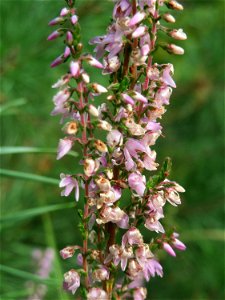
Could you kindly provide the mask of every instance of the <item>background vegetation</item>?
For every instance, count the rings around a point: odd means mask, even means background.
[[[73,197],[61,198],[57,184],[60,172],[68,173],[77,171],[78,158],[69,156],[59,161],[55,161],[55,150],[59,139],[62,135],[58,119],[48,116],[53,107],[51,100],[54,92],[50,87],[66,69],[64,66],[51,70],[48,64],[63,51],[61,41],[49,43],[45,39],[51,31],[47,26],[48,21],[56,15],[64,4],[63,0],[41,1],[16,1],[4,0],[0,2],[1,20],[1,83],[0,102],[2,146],[11,148],[1,148],[1,216],[2,277],[1,282],[1,299],[28,299],[29,293],[26,282],[30,279],[38,284],[39,279],[33,276],[37,270],[32,262],[31,254],[34,249],[45,249],[49,247],[55,249],[55,257],[51,280],[47,282],[48,290],[44,299],[73,299],[62,291],[61,286],[62,274],[70,268],[72,262],[62,261],[58,254],[59,250],[67,245],[79,242],[78,220]],[[186,53],[183,57],[173,57],[160,50],[157,55],[157,62],[172,62],[175,66],[175,79],[178,87],[173,95],[170,107],[163,121],[165,138],[161,138],[157,146],[158,159],[161,163],[166,155],[172,157],[173,163],[172,179],[176,180],[186,188],[182,206],[177,209],[168,207],[169,222],[181,232],[181,238],[187,245],[187,251],[174,258],[161,254],[165,274],[163,279],[157,278],[151,279],[149,286],[149,297],[153,300],[191,299],[196,300],[217,300],[224,299],[224,259],[223,170],[223,118],[224,50],[223,36],[224,30],[224,1],[185,0],[185,12],[177,15],[177,28],[183,27],[189,37],[184,46]],[[90,51],[88,40],[95,35],[104,34],[112,8],[112,2],[105,0],[77,0],[85,48]],[[26,149],[17,149],[14,147],[39,147],[28,154]],[[98,81],[100,74],[92,74]]]

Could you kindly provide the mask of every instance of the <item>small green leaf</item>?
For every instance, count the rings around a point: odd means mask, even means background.
[[[163,163],[163,164],[158,174],[151,177],[150,178],[147,183],[147,187],[150,189],[154,188],[156,186],[163,181],[168,177],[171,171],[172,165],[171,159],[168,156]]]

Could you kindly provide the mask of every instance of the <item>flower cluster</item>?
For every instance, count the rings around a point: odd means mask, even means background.
[[[180,185],[168,179],[171,165],[170,159],[166,159],[161,169],[156,161],[155,143],[162,133],[161,118],[170,102],[171,90],[177,86],[172,77],[174,72],[172,64],[158,64],[152,60],[157,47],[161,47],[171,53],[179,55],[185,53],[182,48],[174,44],[166,44],[158,39],[158,32],[161,31],[176,40],[185,40],[186,36],[182,29],[170,29],[160,22],[175,23],[175,18],[169,13],[160,13],[161,7],[166,5],[168,9],[183,10],[182,5],[172,0],[116,0],[113,12],[113,19],[105,35],[93,38],[90,43],[96,45],[95,50],[96,56],[82,53],[79,24],[73,0],[67,0],[68,7],[62,9],[59,15],[48,24],[62,26],[47,37],[51,40],[62,36],[66,45],[64,52],[52,63],[53,67],[70,59],[69,70],[53,87],[59,89],[53,100],[55,106],[51,115],[61,114],[62,118],[64,136],[59,142],[57,159],[60,159],[70,151],[75,143],[80,144],[83,150],[83,157],[81,161],[84,173],[75,175],[61,174],[60,188],[63,188],[62,196],[69,196],[75,189],[75,199],[79,201],[79,189],[84,188],[84,211],[79,213],[81,219],[80,228],[83,239],[83,246],[68,246],[59,252],[64,259],[71,258],[78,250],[77,263],[81,268],[76,270],[72,269],[64,274],[64,288],[74,294],[80,286],[80,294],[87,299],[124,299],[132,297],[136,300],[146,299],[148,295],[143,283],[156,275],[163,277],[163,270],[156,256],[156,249],[163,249],[172,256],[176,255],[174,249],[185,250],[185,246],[178,238],[178,234],[174,232],[167,233],[161,221],[164,217],[164,207],[167,202],[174,206],[181,204],[179,193],[185,191]],[[92,80],[84,67],[87,64],[101,70],[103,75],[109,75],[110,85],[106,88]],[[150,240],[145,240],[139,228],[142,223],[150,231],[161,235],[155,239],[153,234]],[[106,102],[97,107],[93,103],[94,98],[102,93],[106,93]],[[125,273],[122,279],[120,276],[120,269]],[[126,200],[123,194],[126,189]]]

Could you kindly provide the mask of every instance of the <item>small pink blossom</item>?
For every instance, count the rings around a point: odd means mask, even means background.
[[[77,202],[79,199],[79,185],[77,180],[70,175],[66,175],[62,173],[60,175],[61,180],[59,186],[60,188],[65,187],[65,189],[61,192],[61,196],[66,196],[66,197],[71,193],[74,188],[75,190],[75,198]]]
[[[133,189],[139,196],[143,196],[145,191],[146,185],[145,187],[146,181],[145,176],[140,174],[141,173],[131,173],[128,178],[128,183],[131,189]]]
[[[64,274],[64,278],[63,287],[65,290],[69,291],[73,294],[75,294],[76,291],[80,285],[80,277],[78,273],[74,270],[73,269]]]
[[[132,34],[132,38],[138,38],[144,35],[147,29],[146,26],[140,26],[136,29],[135,30]]]
[[[77,77],[79,76],[80,70],[80,65],[78,61],[71,61],[70,66],[70,72],[72,76],[76,78]]]
[[[55,59],[51,64],[50,66],[53,68],[63,63],[64,62],[64,58],[63,55],[61,55]]]
[[[132,245],[137,244],[135,245],[139,245],[143,243],[143,237],[139,230],[137,228],[133,227],[132,227],[123,235],[122,240],[122,247],[125,247],[126,244]]]
[[[70,11],[68,8],[64,7],[65,8],[62,8],[60,12],[60,16],[64,16],[63,17],[67,15]]]
[[[59,143],[58,148],[57,160],[61,159],[64,156],[70,151],[73,145],[73,141],[67,138],[63,138],[65,139],[60,139]]]
[[[113,148],[118,145],[122,144],[123,138],[122,134],[121,133],[121,132],[115,129],[111,131],[110,131],[107,136],[107,144],[111,147]]]
[[[61,34],[58,30],[57,30],[53,32],[48,36],[47,40],[50,40],[48,41],[53,40],[59,37]]]
[[[78,21],[78,16],[77,15],[73,15],[70,20],[71,20],[71,22],[74,26]]]
[[[60,251],[60,254],[63,259],[71,258],[74,254],[77,247],[75,246],[68,246],[66,247]]]
[[[107,294],[103,289],[99,288],[91,288],[88,293],[87,296],[87,300],[109,300],[109,298]]]
[[[147,295],[147,291],[146,288],[140,287],[142,288],[138,288],[134,290],[133,294],[134,300],[142,300],[146,299]]]
[[[164,250],[170,255],[175,257],[176,255],[176,254],[173,249],[168,243],[164,242],[163,241],[163,245],[162,245]]]
[[[145,17],[145,13],[143,12],[137,12],[131,19],[129,22],[129,26],[133,26],[136,25],[136,24],[141,22]]]

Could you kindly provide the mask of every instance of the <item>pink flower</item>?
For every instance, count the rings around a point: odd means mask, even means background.
[[[51,64],[50,66],[53,68],[63,63],[64,62],[64,58],[63,55],[61,55],[55,59]]]
[[[139,230],[137,228],[133,227],[132,227],[123,235],[122,240],[122,247],[125,247],[126,244],[135,245],[133,244],[139,245],[143,243],[143,237]]]
[[[125,103],[133,105],[135,104],[134,100],[128,95],[126,93],[122,93],[121,95],[123,100],[124,100]]]
[[[168,243],[164,242],[163,243],[163,249],[170,255],[175,257],[176,255],[176,254],[173,249]]]
[[[47,40],[53,40],[60,36],[62,34],[57,30],[53,32],[48,36]]]
[[[146,299],[147,295],[147,291],[146,288],[141,287],[136,289],[135,289],[133,294],[134,300],[142,300]]]
[[[109,300],[109,298],[106,292],[100,288],[91,288],[88,293],[87,296],[87,300]]]
[[[186,245],[178,239],[176,238],[180,236],[179,235],[178,233],[173,233],[172,236],[172,245],[177,249],[182,251],[186,250]]]
[[[57,17],[53,19],[48,23],[49,26],[53,26],[61,23],[65,20],[64,19],[60,17]]]
[[[61,9],[60,16],[65,16],[71,11],[67,8],[65,7]]]
[[[70,66],[70,72],[73,77],[78,77],[80,72],[80,65],[78,61],[71,61]]]
[[[65,187],[65,189],[61,192],[61,196],[66,196],[66,197],[71,193],[74,188],[75,190],[75,198],[77,202],[79,199],[79,185],[77,180],[70,175],[66,175],[62,173],[60,175],[61,180],[59,184],[59,186],[60,188]]]
[[[59,143],[58,148],[57,160],[61,159],[64,156],[70,151],[73,145],[73,141],[67,138],[63,138],[65,139],[60,139]]]
[[[76,249],[78,248],[75,246],[69,246],[67,247],[66,247],[60,251],[60,254],[63,259],[71,258],[74,254]]]
[[[142,267],[143,269],[143,273],[146,280],[149,281],[150,279],[150,277],[155,277],[155,275],[157,275],[161,277],[163,276],[163,271],[162,267],[158,261],[157,261],[153,258],[146,260]]]
[[[131,189],[133,189],[139,196],[143,196],[145,191],[146,185],[145,187],[146,181],[145,176],[144,176],[139,173],[131,173],[128,178],[128,183]]]
[[[129,26],[133,26],[136,25],[136,24],[141,22],[145,17],[145,13],[143,12],[137,12],[131,19],[129,22]]]
[[[116,146],[121,144],[123,140],[123,136],[122,136],[121,132],[115,129],[115,130],[110,131],[107,136],[107,143],[110,147],[114,148]]]
[[[140,26],[137,28],[136,29],[132,34],[132,38],[138,38],[144,35],[147,29],[147,27],[145,26]]]
[[[74,26],[78,21],[78,16],[77,15],[73,15],[70,20],[71,20],[71,22]]]
[[[96,59],[90,55],[88,55],[88,56],[84,58],[87,62],[88,64],[97,68],[102,69],[103,67],[103,65]]]
[[[163,69],[162,80],[165,84],[171,86],[172,88],[176,88],[176,84],[175,83],[171,76],[171,72],[173,75],[173,65],[171,64],[167,64],[165,68]]]
[[[78,273],[74,270],[73,269],[64,274],[64,278],[63,287],[65,290],[70,291],[74,295],[77,289],[80,285],[80,277]]]

